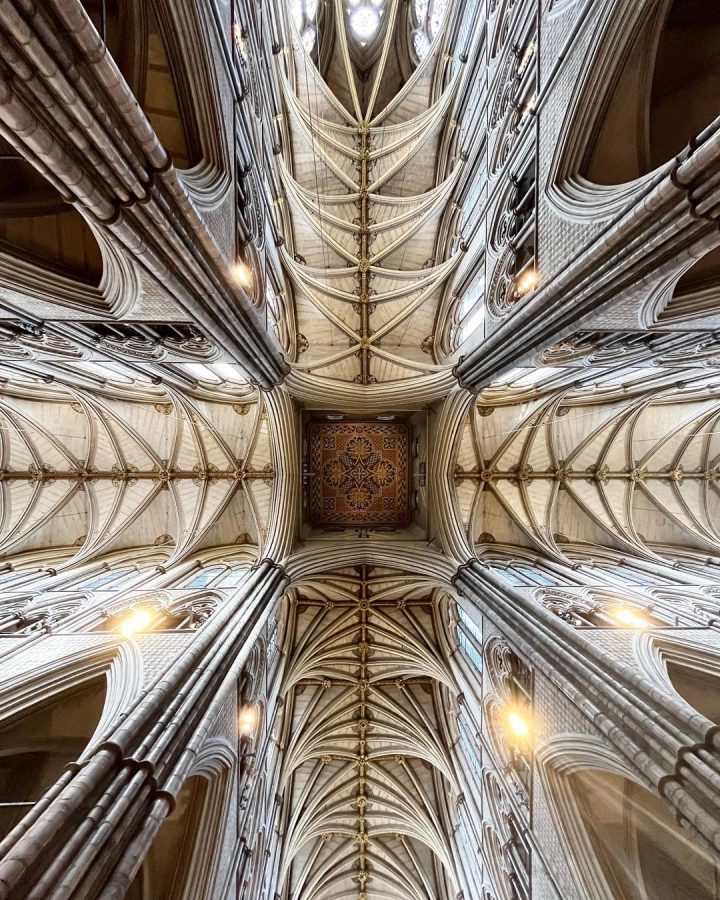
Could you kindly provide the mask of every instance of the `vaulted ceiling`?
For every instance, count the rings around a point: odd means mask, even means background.
[[[460,791],[450,752],[452,720],[445,714],[454,682],[441,653],[443,625],[430,587],[419,577],[387,568],[362,566],[334,571],[300,585],[294,595],[288,623],[291,649],[283,685],[285,715],[280,738],[286,748],[281,785],[287,801],[280,880],[286,896],[314,900],[335,900],[340,897],[403,898],[410,900],[449,900],[457,895],[459,884],[449,824]]]
[[[300,410],[334,410],[336,418],[424,409],[423,456],[406,454],[407,472],[431,529],[389,537],[390,547],[436,562],[444,551],[452,571],[477,545],[496,542],[532,548],[557,559],[568,543],[605,546],[653,559],[671,545],[709,554],[719,541],[720,406],[713,383],[678,388],[678,368],[686,366],[689,337],[664,342],[655,369],[638,365],[652,354],[643,336],[618,337],[614,332],[580,332],[527,360],[527,367],[493,384],[477,399],[458,389],[449,357],[436,354],[464,258],[472,256],[459,233],[457,187],[471,161],[456,139],[496,126],[494,142],[503,147],[502,116],[519,116],[513,135],[520,134],[535,99],[521,108],[512,90],[527,80],[534,42],[492,72],[494,114],[486,118],[487,98],[460,123],[455,117],[469,66],[457,47],[458,19],[470,5],[427,0],[296,0],[276,8],[289,40],[276,48],[271,79],[278,95],[272,159],[266,158],[279,262],[285,280],[263,298],[276,303],[291,373],[282,387],[261,393],[237,369],[234,355],[187,325],[77,322],[77,342],[60,329],[25,329],[9,318],[0,327],[0,542],[6,558],[51,550],[59,567],[88,562],[115,551],[158,546],[170,566],[205,548],[249,544],[285,566],[295,550],[314,553],[320,575],[296,579],[287,599],[283,709],[273,734],[284,755],[280,792],[285,801],[277,890],[287,900],[452,900],[462,888],[453,838],[461,787],[450,750],[456,741],[456,686],[448,664],[447,619],[433,582],[398,564],[356,564],[370,554],[344,534],[335,549],[316,535],[300,540],[301,422]],[[627,379],[594,392],[580,386],[609,374],[619,359]],[[694,351],[696,366],[715,365],[716,343],[707,342]],[[95,289],[100,263],[88,253],[85,292]],[[190,145],[176,150],[177,162],[191,163]],[[457,556],[445,537],[459,531]],[[53,213],[51,241],[64,222]],[[345,553],[352,563],[323,565]]]
[[[151,397],[116,396],[86,389],[25,382],[5,387],[0,398],[0,540],[5,554],[21,554],[31,550],[54,548],[68,565],[84,562],[119,549],[154,545],[167,548],[168,564],[204,547],[245,542],[262,545],[267,527],[273,476],[267,419],[259,399],[243,404],[196,401],[168,388]]]
[[[533,401],[495,407],[483,401],[475,405],[463,430],[454,474],[459,510],[472,543],[496,541],[529,545],[561,558],[564,542],[585,543],[611,547],[650,557],[673,545],[711,554],[717,546],[720,505],[720,408],[716,389],[706,384],[679,393],[676,387],[663,391],[638,389],[632,398],[609,394],[603,400],[586,392],[559,391]]]
[[[459,80],[460,62],[442,54],[444,32],[440,27],[431,51],[404,79],[398,70],[398,44],[404,42],[407,57],[408,8],[397,0],[361,5],[376,26],[366,47],[353,23],[357,10],[336,0],[319,34],[320,48],[332,44],[331,61],[319,69],[298,32],[294,31],[283,89],[288,150],[281,165],[288,226],[283,262],[292,288],[293,315],[300,335],[296,368],[325,378],[364,385],[398,380],[437,370],[428,353],[441,298],[462,252],[452,252],[440,226],[463,163],[459,157],[447,169],[438,165],[438,147],[454,126],[449,115]]]

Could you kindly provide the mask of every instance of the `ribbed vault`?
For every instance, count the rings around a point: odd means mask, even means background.
[[[439,233],[442,218],[464,164],[458,156],[441,176],[437,162],[439,144],[452,125],[449,115],[460,79],[461,64],[440,55],[445,33],[440,29],[430,52],[405,81],[389,78],[399,34],[407,26],[399,0],[385,3],[372,47],[361,45],[339,0],[334,6],[334,56],[323,77],[297,34],[292,42],[291,59],[283,84],[289,150],[281,167],[290,249],[282,257],[293,294],[293,315],[303,339],[297,344],[302,355],[293,364],[297,370],[340,381],[368,385],[431,373],[439,368],[428,355],[443,292],[462,255],[460,250],[446,250]],[[388,96],[388,84],[397,84],[397,94]]]
[[[556,102],[578,41],[604,43],[601,5],[571,25],[572,3],[341,0],[207,4],[164,0],[155,38],[172,23],[187,40],[155,46],[143,84],[116,71],[111,56],[134,56],[130,17],[119,46],[100,35],[122,3],[13,0],[0,6],[0,25],[14,28],[1,66],[0,114],[8,191],[29,158],[38,171],[13,189],[33,206],[0,232],[0,272],[6,274],[0,330],[0,548],[11,642],[44,640],[59,621],[77,638],[109,602],[85,586],[64,610],[56,604],[78,573],[141,577],[90,638],[119,643],[114,612],[151,599],[164,607],[202,600],[176,646],[169,639],[144,673],[133,648],[162,636],[137,633],[121,645],[109,685],[128,659],[143,678],[127,714],[117,700],[120,737],[100,728],[107,763],[68,768],[69,796],[48,800],[48,830],[24,832],[20,853],[0,873],[0,895],[19,877],[39,884],[23,896],[50,896],[63,878],[67,896],[119,896],[134,876],[162,818],[182,812],[180,785],[212,769],[212,809],[193,812],[203,871],[215,894],[261,900],[481,900],[494,880],[497,899],[528,898],[545,864],[541,833],[525,846],[525,820],[550,821],[531,796],[540,784],[523,741],[504,757],[497,672],[540,712],[525,724],[539,750],[548,686],[577,705],[610,741],[649,712],[655,731],[643,752],[670,797],[706,736],[674,709],[665,735],[660,697],[633,681],[638,703],[595,654],[583,670],[586,633],[552,607],[556,585],[531,598],[481,569],[472,551],[497,543],[508,557],[566,562],[621,551],[650,570],[660,557],[714,556],[720,539],[720,401],[701,374],[717,364],[717,337],[680,330],[683,315],[699,317],[699,291],[678,294],[655,330],[640,329],[631,301],[616,323],[609,305],[690,263],[717,239],[718,134],[701,134],[663,171],[630,186],[640,200],[634,210],[606,184],[588,207],[561,194],[565,143],[580,152],[583,139],[555,131],[586,95]],[[348,450],[309,466],[314,423],[366,427],[394,419],[406,431],[396,471],[372,444],[344,467]],[[339,460],[348,506],[375,476],[377,518],[312,516],[311,490]],[[491,768],[509,784],[526,778],[495,833]],[[75,220],[92,222],[53,257],[47,247]],[[682,733],[690,736],[678,774],[663,774]],[[59,210],[35,185],[49,176],[63,189]],[[687,822],[696,825],[707,812],[688,791]],[[82,823],[44,873],[41,866],[76,822]],[[593,677],[587,697],[574,686],[584,672]],[[697,768],[697,794],[715,783]],[[182,896],[210,897],[196,881]],[[340,492],[318,495],[330,510]]]
[[[0,399],[0,538],[5,554],[52,547],[70,554],[69,560],[76,564],[124,548],[158,545],[166,548],[168,562],[175,562],[204,547],[238,543],[262,543],[267,525],[273,477],[267,420],[260,400],[241,405],[198,401],[170,389],[153,401],[87,391],[82,389],[22,382],[5,388]]]
[[[463,430],[454,476],[461,515],[473,544],[490,540],[533,545],[556,555],[562,555],[562,544],[569,541],[605,545],[648,556],[655,555],[664,544],[708,552],[718,543],[720,441],[717,434],[720,409],[717,398],[707,391],[682,394],[659,392],[643,394],[632,399],[610,398],[603,402],[563,392],[529,403],[496,407],[476,403]]]
[[[448,823],[452,800],[457,798],[458,788],[448,747],[447,723],[442,700],[454,683],[440,651],[440,628],[430,588],[421,578],[381,567],[344,568],[298,585],[288,617],[287,666],[284,683],[285,713],[282,734],[285,751],[282,781],[286,814],[280,878],[285,897],[321,900],[394,898],[398,900],[440,900],[456,896],[459,884]]]

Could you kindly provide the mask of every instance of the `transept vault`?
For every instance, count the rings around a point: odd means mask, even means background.
[[[0,900],[720,900],[720,231],[720,14],[711,0],[128,0],[0,0]]]

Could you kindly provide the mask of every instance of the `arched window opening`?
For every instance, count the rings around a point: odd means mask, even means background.
[[[373,43],[378,36],[382,28],[386,11],[386,0],[347,0],[346,9],[349,28],[349,35],[362,49]]]
[[[214,584],[227,570],[225,566],[216,566],[203,569],[193,575],[180,586],[184,588],[204,588]]]
[[[619,70],[582,168],[582,173],[594,183],[609,185],[629,182],[650,172],[676,155],[718,115],[717,97],[720,90],[720,6],[713,0],[676,0],[670,6],[664,21],[660,17],[666,6],[658,3],[656,14],[646,17]]]
[[[535,160],[533,155],[524,166],[521,172],[510,176],[511,188],[496,212],[490,236],[490,243],[494,250],[500,250],[510,243],[518,244],[523,242],[527,231],[534,227],[536,207],[535,190]]]
[[[202,568],[188,576],[178,587],[185,589],[191,588],[195,589],[209,587],[227,589],[232,589],[241,584],[249,570],[249,566],[237,566],[230,568],[224,565]]]
[[[617,564],[607,564],[600,562],[595,562],[593,567],[602,572],[609,573],[622,582],[639,585],[651,585],[660,583],[665,584],[670,583],[668,579],[661,575],[651,575],[634,568],[629,564],[623,561]]]
[[[482,771],[482,752],[476,734],[476,729],[473,722],[462,710],[458,717],[458,725],[460,741],[463,748],[465,757],[470,767],[475,775],[480,775]]]
[[[493,566],[494,571],[511,584],[517,586],[527,586],[527,582],[511,569],[509,568],[497,566]]]
[[[700,667],[685,665],[671,661],[667,661],[667,672],[674,689],[695,709],[715,724],[720,726],[720,680],[717,672],[707,670]]]
[[[687,832],[677,825],[665,801],[641,786],[619,775],[587,770],[569,775],[583,824],[598,866],[614,898],[620,900],[717,900],[718,871],[716,863],[693,842]]]
[[[677,283],[672,296],[664,310],[658,315],[658,321],[675,320],[717,314],[720,310],[720,246],[703,255],[688,271],[683,274]]]
[[[550,586],[554,584],[554,579],[545,574],[539,570],[522,564],[516,564],[512,567],[532,584],[547,586]]]
[[[135,574],[135,570],[122,569],[120,570],[112,570],[80,581],[74,586],[74,590],[115,590],[125,586],[126,576],[129,574]]]
[[[14,634],[26,635],[45,632],[63,626],[66,618],[81,609],[82,604],[79,599],[72,597],[62,597],[53,602],[48,595],[39,595],[42,599],[38,601],[38,597],[28,598],[29,602],[9,603],[0,605],[0,635]]]
[[[178,796],[175,809],[164,821],[127,893],[127,900],[179,900],[188,896],[186,892],[191,879],[201,862],[200,856],[206,856],[209,849],[201,840],[209,784],[206,778],[192,775],[185,783]]]
[[[633,599],[629,601],[623,597],[596,600],[559,591],[537,591],[537,596],[544,606],[560,618],[577,628],[590,627],[613,628],[643,630],[662,627],[671,624],[654,614],[652,606]]]
[[[42,569],[28,569],[26,570],[7,570],[0,573],[0,590],[5,591],[13,591],[25,586],[37,579],[45,578],[47,573]],[[33,575],[34,578],[28,577]]]
[[[671,6],[658,44],[651,90],[649,127],[650,151],[650,168],[654,169],[677,154],[688,142],[718,116],[718,96],[720,92],[720,7],[715,0],[675,0]]]
[[[499,256],[490,282],[488,304],[495,316],[503,316],[537,288],[536,203],[536,168],[535,157],[532,153],[520,171],[511,176],[512,188],[496,212],[490,234],[490,246]]]
[[[518,819],[506,795],[505,789],[494,775],[488,773],[484,780],[484,784],[487,803],[487,814],[496,832],[501,837],[503,863],[502,867],[507,873],[507,896],[513,900],[526,900],[530,897],[531,853],[527,837],[527,827]]]
[[[0,839],[6,836],[63,773],[68,763],[75,761],[83,752],[94,732],[103,710],[106,686],[104,678],[97,678],[36,704],[29,712],[0,723]]]
[[[462,202],[462,209],[461,226],[464,239],[468,244],[472,241],[476,234],[482,221],[482,214],[484,207],[485,187],[487,183],[487,167],[482,163],[473,174],[468,191]]]
[[[534,682],[532,670],[511,648],[507,641],[493,638],[486,646],[484,652],[487,671],[496,696],[489,698],[486,708],[488,730],[501,763],[514,775],[518,789],[527,796],[532,778],[532,744],[530,739],[532,728]]]
[[[524,229],[524,236],[516,245],[512,244],[503,252],[494,269],[488,292],[488,308],[495,318],[502,318],[513,310],[515,306],[537,288],[535,231],[534,226]]]
[[[484,258],[479,264],[469,283],[463,289],[455,308],[450,329],[450,342],[451,350],[455,351],[466,341],[474,336],[482,336],[485,317],[485,297]]]
[[[458,643],[477,670],[481,672],[483,668],[482,651],[482,630],[461,606],[457,605],[457,612],[458,618],[456,628],[456,634]]]
[[[130,352],[133,357],[152,359],[159,351],[168,350],[174,355],[180,355],[190,359],[202,359],[216,354],[216,348],[199,330],[189,323],[168,321],[162,322],[115,322],[75,322],[75,328],[88,339],[97,343],[100,349],[108,349],[122,353]],[[138,372],[134,369],[134,377],[138,378]]]
[[[490,157],[489,168],[492,175],[498,173],[510,158],[521,136],[533,118],[537,97],[537,74],[536,57],[537,43],[534,31],[529,31],[524,38],[517,41],[508,55],[504,64],[504,68],[497,81],[497,87],[491,103],[489,125],[492,133],[490,137]]]
[[[162,26],[162,6],[154,0],[83,0],[83,5],[164,147],[171,156],[177,169],[187,169],[200,162],[202,155],[193,108],[193,96],[190,84],[192,73],[180,62],[187,58],[182,46],[173,30]]]
[[[61,197],[60,193],[27,161],[0,136],[0,251],[51,270],[57,274],[98,287],[104,267],[100,248],[89,226],[81,214]]]
[[[411,21],[413,27],[411,38],[413,52],[418,62],[422,61],[428,54],[432,44],[439,33],[447,13],[448,0],[415,0],[412,6]]]
[[[244,579],[249,571],[248,567],[238,567],[227,570],[216,586],[225,589],[237,587]]]
[[[236,186],[236,198],[238,213],[236,224],[236,262],[232,269],[233,278],[256,305],[261,306],[265,299],[265,264],[257,251],[262,251],[264,245],[267,222],[263,194],[269,187],[263,177],[258,178],[256,165],[247,165],[240,150],[242,145],[238,144],[236,155],[236,170],[238,174]]]
[[[559,583],[560,579],[545,573],[538,567],[531,567],[527,565],[514,562],[504,566],[494,562],[492,565],[493,570],[511,584],[524,587],[537,585],[542,586],[552,586]]]
[[[168,603],[162,595],[150,594],[136,598],[129,604],[104,612],[105,619],[96,630],[117,633],[126,638],[150,632],[165,631],[196,631],[205,624],[218,608],[218,598],[214,594],[203,592],[198,596],[192,596],[183,602]]]

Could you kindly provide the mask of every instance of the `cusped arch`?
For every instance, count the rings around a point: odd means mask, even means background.
[[[635,639],[635,654],[645,675],[660,687],[675,694],[704,719],[708,734],[720,729],[720,646],[709,645],[707,639],[699,639],[691,632],[681,637],[679,635],[658,637],[642,631]]]
[[[709,316],[720,317],[720,245],[710,250],[695,261],[681,273],[679,279],[675,276],[669,287],[662,294],[656,312],[656,322],[664,324],[677,323]]]

